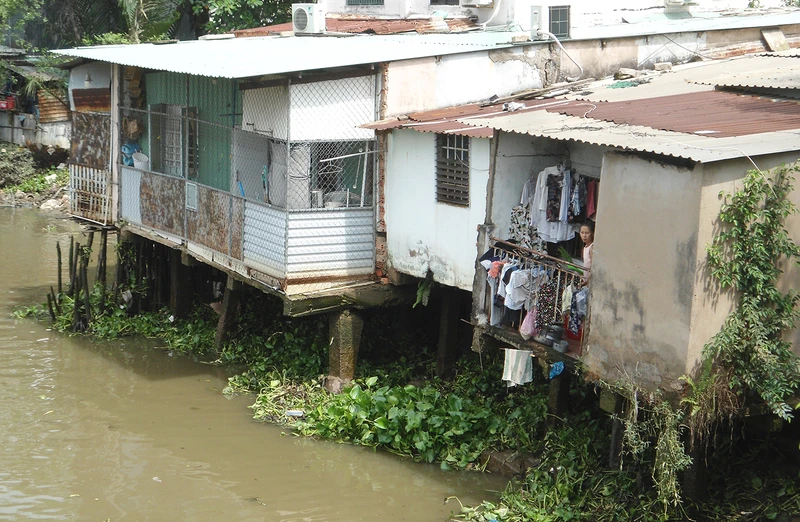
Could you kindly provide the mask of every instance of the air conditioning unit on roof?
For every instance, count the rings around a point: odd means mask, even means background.
[[[325,32],[325,13],[322,5],[318,4],[303,3],[301,4],[292,4],[292,21],[293,31],[297,34],[319,34]]]
[[[500,0],[460,0],[459,4],[461,8],[462,7],[483,8],[494,8],[494,2]]]

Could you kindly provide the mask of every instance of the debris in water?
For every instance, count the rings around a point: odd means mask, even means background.
[[[155,476],[157,477],[153,477],[153,480],[157,482],[161,483],[162,481],[159,477]]]
[[[304,412],[301,410],[286,410],[286,415],[290,417],[300,417],[304,416]]]
[[[35,342],[44,342],[49,340],[49,338],[42,338],[40,339],[39,339]]]

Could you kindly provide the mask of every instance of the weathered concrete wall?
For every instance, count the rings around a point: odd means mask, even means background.
[[[583,78],[602,78],[614,74],[621,67],[637,69],[651,69],[654,63],[664,61],[675,63],[682,63],[695,58],[698,54],[720,58],[765,50],[760,28],[752,28],[667,34],[663,36],[659,35],[571,40],[562,43],[571,57],[583,67]],[[552,44],[550,48],[550,57],[561,64],[560,80],[569,77],[578,77],[581,71]],[[781,27],[788,39],[800,37],[800,25],[788,25]],[[541,45],[533,47],[541,49]]]
[[[697,227],[699,215],[702,177],[691,170],[662,164],[626,154],[608,153],[603,159],[602,188],[599,195],[591,288],[591,321],[584,348],[586,366],[589,373],[606,380],[629,378],[646,387],[675,388],[681,384],[676,380],[683,374],[688,349],[697,257]]]
[[[386,200],[385,215],[389,264],[393,269],[422,279],[431,270],[436,281],[445,285],[471,291],[475,271],[477,226],[484,222],[486,207],[486,193],[489,164],[489,139],[472,139],[470,150],[470,207],[462,207],[436,202],[435,151],[435,134],[396,129],[389,137],[385,188]]]
[[[543,83],[543,72],[549,57],[536,52],[543,46],[531,46],[524,48],[517,48],[491,52],[483,51],[468,54],[426,58],[389,63],[384,80],[386,92],[385,105],[385,117],[445,107],[487,99],[493,95],[504,96],[520,90],[542,87]],[[554,65],[549,68],[555,71]]]

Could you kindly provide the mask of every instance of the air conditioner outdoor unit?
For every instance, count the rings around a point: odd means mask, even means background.
[[[459,4],[461,8],[462,7],[483,8],[494,8],[494,2],[499,0],[460,0]]]
[[[325,13],[322,5],[318,4],[302,3],[304,4],[292,4],[292,21],[293,31],[298,34],[317,34],[325,32]]]
[[[550,32],[549,13],[549,8],[546,6],[531,6],[531,40],[541,40],[549,38],[541,34],[540,31]]]

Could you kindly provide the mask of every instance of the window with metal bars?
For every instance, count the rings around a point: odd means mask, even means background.
[[[549,13],[550,27],[549,31],[559,39],[570,37],[570,6],[549,6]]]
[[[178,105],[162,104],[150,105],[149,119],[151,167],[153,171],[171,175],[191,178],[196,178],[198,174],[198,142],[197,111],[196,107],[183,107]]]
[[[345,5],[384,5],[384,0],[347,0]]]
[[[459,206],[469,207],[469,149],[470,141],[469,137],[456,135],[436,134],[436,201]]]
[[[429,0],[429,5],[447,5],[456,6],[460,5],[458,0]]]

